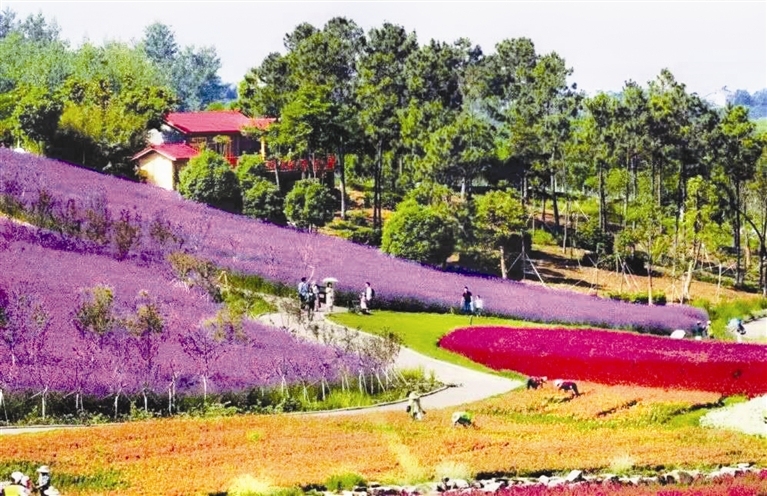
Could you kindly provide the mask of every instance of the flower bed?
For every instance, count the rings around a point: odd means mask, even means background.
[[[41,245],[32,241],[36,229],[21,227],[7,219],[0,219],[0,305],[8,321],[0,329],[0,387],[4,393],[34,391],[73,393],[87,396],[130,395],[144,391],[166,396],[170,393],[201,395],[204,391],[217,393],[294,384],[333,383],[346,371],[354,377],[376,370],[373,360],[330,347],[300,341],[288,333],[247,320],[242,322],[241,336],[233,338],[214,323],[205,323],[223,309],[202,290],[187,287],[173,279],[168,269],[158,264],[142,265],[97,254]],[[113,314],[118,317],[136,315],[138,295],[143,291],[157,308],[164,328],[161,333],[136,333],[121,322],[101,338],[92,330],[81,332],[77,326],[76,310],[83,300],[83,293],[97,286],[110,288],[113,295]]]
[[[605,384],[626,384],[718,392],[724,394],[741,394],[756,395],[767,392],[767,347],[761,345],[682,340],[595,329],[582,330],[492,327],[456,329],[441,339],[440,346],[495,369],[517,371],[525,374],[593,381]]]
[[[228,491],[237,479],[250,476],[279,487],[323,483],[339,473],[358,473],[369,481],[402,483],[437,479],[443,465],[464,466],[469,474],[503,474],[529,476],[580,469],[590,473],[606,473],[615,459],[630,457],[635,469],[728,465],[745,459],[761,466],[767,465],[764,440],[734,433],[692,426],[640,425],[622,423],[619,428],[590,421],[552,422],[532,414],[484,413],[494,404],[482,402],[467,406],[475,415],[477,430],[451,427],[451,409],[428,411],[423,422],[413,422],[403,411],[328,417],[306,416],[239,416],[231,418],[201,419],[180,418],[73,429],[23,436],[0,436],[0,463],[13,467],[13,461],[27,460],[52,465],[55,486],[57,474],[90,475],[110,470],[124,486],[110,491],[84,485],[63,487],[65,494],[174,495],[221,493]],[[641,392],[647,401],[661,409],[667,398],[663,393]],[[569,403],[586,403],[597,393]],[[529,396],[525,392],[507,395],[517,397]]]
[[[358,245],[341,239],[278,227],[183,200],[176,193],[107,176],[52,160],[0,150],[0,195],[9,195],[28,206],[36,202],[41,190],[47,190],[61,205],[70,199],[82,206],[105,201],[112,212],[139,212],[145,220],[163,216],[180,225],[186,240],[185,248],[224,267],[257,275],[293,286],[303,275],[319,280],[329,275],[339,279],[338,291],[353,293],[361,291],[366,281],[371,281],[376,290],[380,305],[395,305],[411,308],[458,307],[463,286],[468,285],[472,293],[484,296],[486,311],[533,321],[583,324],[657,332],[667,332],[677,328],[692,329],[696,321],[707,318],[701,310],[685,306],[649,307],[602,299],[568,291],[556,290],[496,278],[451,274],[385,255],[377,249]]]

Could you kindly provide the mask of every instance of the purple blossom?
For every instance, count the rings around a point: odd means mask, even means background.
[[[62,201],[74,200],[86,205],[93,190],[107,197],[110,211],[130,210],[139,206],[143,219],[164,215],[183,226],[185,248],[224,267],[261,276],[290,285],[304,276],[318,280],[330,276],[339,278],[338,290],[357,294],[369,280],[376,289],[377,297],[383,300],[409,299],[440,306],[457,306],[462,288],[467,285],[473,293],[483,295],[486,311],[542,322],[559,322],[651,330],[691,329],[697,321],[707,318],[703,310],[681,305],[643,306],[491,277],[467,276],[443,272],[386,255],[374,248],[354,244],[345,240],[283,228],[218,210],[182,199],[177,193],[104,175],[57,161],[0,150],[0,188],[33,193],[44,186]]]

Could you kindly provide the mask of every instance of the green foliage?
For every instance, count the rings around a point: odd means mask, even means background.
[[[135,315],[126,320],[126,326],[133,335],[141,337],[141,336],[155,334],[161,334],[165,327],[164,320],[160,312],[159,307],[156,302],[152,300],[147,292],[142,290],[139,294],[139,300],[137,304]]]
[[[423,263],[428,263],[438,265],[444,265],[448,256],[452,254],[455,244],[457,226],[453,219],[435,207],[424,207],[411,200],[401,203],[383,228],[381,249],[386,253]]]
[[[532,235],[532,244],[542,246],[552,246],[557,245],[557,240],[551,233],[544,229],[536,229]]]
[[[214,207],[231,212],[239,212],[242,207],[242,200],[239,183],[236,176],[225,159],[211,150],[205,150],[199,155],[191,159],[186,167],[180,172],[178,189],[180,194],[188,199],[207,204]]]
[[[591,217],[588,221],[578,226],[578,230],[575,236],[576,246],[596,253],[605,254],[610,254],[613,252],[614,240],[612,234],[600,228],[598,217]]]
[[[112,331],[117,324],[118,320],[113,306],[114,302],[114,291],[108,286],[99,285],[89,290],[86,290],[81,302],[75,311],[74,323],[80,332],[91,332],[101,336],[105,335]]]
[[[323,226],[332,220],[335,214],[335,200],[330,190],[319,181],[311,179],[304,179],[296,182],[293,188],[285,198],[284,211],[288,219],[298,227],[303,228],[315,229]]]
[[[624,301],[639,304],[648,304],[649,300],[648,293],[645,291],[627,293],[629,292],[623,292],[611,291],[607,293],[607,297],[611,299]],[[652,294],[652,300],[654,305],[665,305],[667,301],[667,298],[664,292],[655,290]]]
[[[691,305],[705,309],[708,314],[711,321],[711,334],[718,339],[732,339],[731,334],[726,331],[727,324],[731,319],[738,318],[748,321],[754,316],[767,309],[767,299],[763,298],[742,298],[734,300],[726,301],[715,304],[707,300],[692,300]]]
[[[339,492],[345,490],[350,491],[357,486],[362,486],[366,485],[366,480],[361,475],[354,473],[344,473],[340,474],[336,474],[329,477],[325,484],[328,491]]]
[[[260,154],[243,154],[238,158],[236,171],[235,171],[240,184],[241,191],[245,192],[252,187],[256,180],[264,178],[268,175],[272,175],[265,169],[265,162]]]
[[[475,198],[476,213],[475,220],[478,237],[483,240],[491,247],[499,247],[508,245],[514,235],[520,233],[526,227],[526,213],[519,197],[513,190],[501,191],[495,190]]]
[[[199,287],[205,291],[214,301],[218,302],[222,301],[222,296],[219,284],[219,278],[221,273],[215,265],[211,262],[177,250],[166,257],[176,278],[185,284],[190,287]]]
[[[278,187],[269,180],[261,178],[250,180],[251,187],[243,192],[243,214],[253,218],[265,220],[277,224],[285,224],[284,201]]]

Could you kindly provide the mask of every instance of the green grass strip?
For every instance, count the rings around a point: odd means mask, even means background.
[[[472,361],[465,357],[441,348],[437,344],[440,338],[456,328],[483,325],[526,327],[541,327],[540,324],[494,317],[471,318],[465,315],[422,313],[406,313],[380,310],[382,311],[373,311],[371,315],[365,315],[350,313],[339,313],[330,315],[330,320],[341,325],[373,334],[384,335],[391,332],[401,339],[404,346],[424,355],[450,363],[478,371],[515,379],[526,377],[513,371],[496,371]]]

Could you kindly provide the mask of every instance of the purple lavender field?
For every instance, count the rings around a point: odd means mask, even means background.
[[[104,199],[112,211],[124,210],[141,213],[144,218],[163,216],[180,226],[188,243],[184,248],[221,266],[291,285],[304,275],[319,280],[328,276],[337,277],[339,291],[359,292],[369,280],[376,289],[377,297],[383,300],[413,299],[428,305],[458,306],[463,285],[483,297],[487,311],[528,320],[650,330],[691,329],[697,320],[705,319],[704,311],[690,307],[676,305],[648,307],[593,297],[587,295],[487,277],[469,276],[447,273],[386,255],[374,248],[358,245],[341,239],[287,229],[217,210],[183,199],[176,193],[107,176],[56,161],[0,150],[0,193],[12,193],[22,201],[31,203],[36,200],[41,189],[45,189],[61,202],[71,199],[83,205]]]
[[[337,381],[342,371],[355,375],[372,371],[375,366],[371,361],[331,348],[298,341],[286,332],[245,321],[242,339],[217,339],[204,322],[215,314],[221,306],[212,302],[207,293],[197,288],[189,288],[173,278],[169,270],[159,263],[136,263],[65,246],[62,250],[38,229],[24,226],[0,217],[0,297],[6,310],[6,324],[0,326],[0,388],[4,391],[52,391],[100,396],[136,394],[145,390],[163,395],[171,386],[178,393],[237,391],[256,386]],[[100,338],[95,332],[84,332],[76,326],[75,312],[86,292],[100,284],[113,290],[115,315],[129,315],[135,311],[137,298],[141,291],[156,305],[164,325],[164,332],[142,336],[116,330]]]

